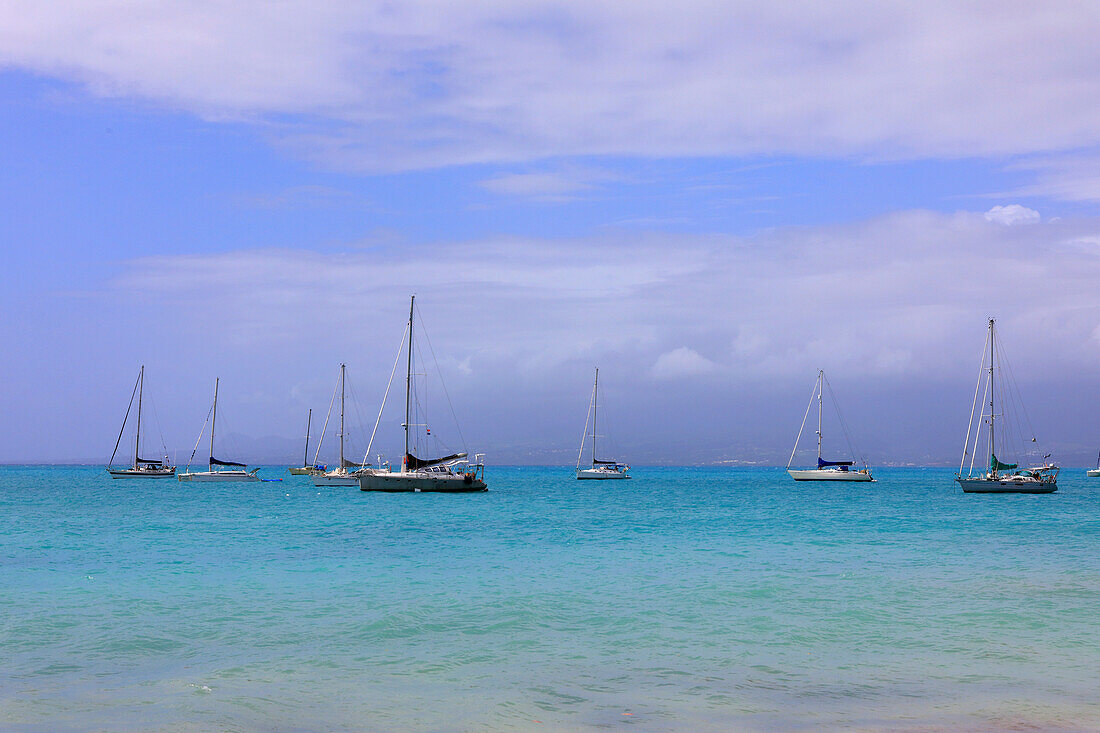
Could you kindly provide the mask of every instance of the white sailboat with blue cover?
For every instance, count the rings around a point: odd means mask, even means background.
[[[193,472],[189,470],[202,435],[201,431],[187,467],[188,471],[179,474],[178,480],[182,482],[254,482],[262,480],[256,475],[258,468],[246,472],[247,464],[222,460],[214,457],[214,441],[217,411],[218,388],[220,379],[216,379],[210,423],[210,438],[208,464],[208,472]]]
[[[836,411],[836,415],[849,446],[849,451],[855,455],[848,429],[841,416],[837,402],[823,370],[819,370],[819,374],[814,386],[787,468],[789,474],[795,481],[825,481],[868,482],[875,481],[865,460],[861,460],[862,468],[855,469],[855,460],[825,460],[822,456],[822,428],[823,394],[826,389],[830,392],[831,401]],[[817,421],[817,462],[815,468],[791,469],[810,410],[816,400],[818,408]]]

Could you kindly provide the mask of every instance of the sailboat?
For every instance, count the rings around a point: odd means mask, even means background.
[[[407,326],[407,359],[404,431],[404,453],[400,471],[386,471],[380,468],[362,470],[359,475],[360,489],[365,491],[408,492],[479,492],[488,490],[484,479],[484,466],[480,453],[476,457],[476,462],[471,464],[466,453],[457,453],[437,458],[419,458],[410,451],[413,424],[411,412],[412,398],[413,325],[415,302],[415,294],[410,301],[410,311]]]
[[[965,493],[1052,493],[1056,491],[1058,467],[1050,464],[1045,455],[1043,465],[1020,470],[1017,463],[1002,462],[997,455],[997,450],[1010,448],[1007,428],[1010,423],[1005,414],[997,414],[997,388],[1005,383],[997,357],[995,319],[989,318],[987,340],[989,364],[986,371],[986,352],[984,347],[967,436],[959,471],[955,479]],[[984,383],[980,420],[988,426],[986,447],[989,457],[989,470],[974,474],[974,461],[979,452],[980,428],[975,429],[975,414],[978,408],[978,393]],[[997,442],[997,429],[1001,422],[1001,446]],[[962,475],[970,454],[970,466],[966,477]],[[983,396],[988,396],[988,414],[984,412],[986,404]],[[973,453],[970,441],[973,433]],[[1017,396],[1014,404],[1021,404]],[[1004,394],[1000,402],[1005,403]]]
[[[326,467],[318,465],[311,465],[308,461],[308,448],[310,435],[311,419],[312,410],[310,408],[307,414],[307,430],[305,436],[305,445],[302,465],[298,467],[289,467],[288,470],[291,475],[309,475],[319,471],[323,472]]]
[[[250,482],[261,481],[256,474],[258,468],[251,471],[245,471],[246,464],[220,460],[214,457],[214,442],[217,408],[218,389],[220,380],[216,379],[210,426],[210,444],[208,466],[208,472],[193,472],[189,471],[179,474],[178,481],[211,482]],[[222,467],[228,470],[217,470],[216,467]],[[198,444],[191,455],[192,460]],[[199,441],[201,441],[202,431],[200,431]],[[191,465],[189,459],[188,470]]]
[[[596,458],[596,422],[598,387],[598,368],[596,368],[592,397],[579,452],[575,475],[578,480],[583,479],[610,480],[632,478],[626,473],[630,467],[615,461],[601,460]],[[585,444],[588,436],[589,417],[591,418],[592,436],[591,464],[585,468],[581,467]]]
[[[789,474],[795,481],[835,481],[866,482],[875,481],[865,460],[861,469],[852,469],[856,461],[831,461],[822,459],[822,434],[823,390],[828,388],[841,425],[847,438],[848,432],[839,411],[835,397],[822,369],[820,370],[813,389],[787,468]],[[817,468],[791,469],[808,416],[816,398],[818,408],[817,423]],[[853,452],[849,437],[849,449]]]
[[[1086,477],[1093,478],[1100,478],[1100,453],[1098,453],[1097,466],[1095,469],[1087,470]]]
[[[170,465],[166,455],[163,460],[156,460],[144,459],[140,457],[141,442],[141,427],[144,373],[144,366],[142,365],[139,372],[139,377],[135,386],[138,399],[133,464],[128,468],[112,468],[113,463],[122,439],[133,402],[133,392],[114,450],[106,468],[113,479],[132,478],[167,478],[175,475],[176,468]]]
[[[359,469],[361,464],[346,460],[344,450],[345,426],[345,402],[346,364],[340,363],[340,425],[338,437],[339,441],[339,462],[336,468],[329,472],[319,471],[312,473],[312,479],[315,486],[359,486],[359,477],[357,471],[349,471],[349,469]]]

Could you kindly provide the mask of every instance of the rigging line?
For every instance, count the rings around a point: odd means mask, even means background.
[[[402,334],[400,344],[384,395],[374,427],[364,457],[363,466],[366,466],[369,459],[375,436],[377,432],[396,370],[403,352],[405,339],[409,325],[407,323]]]
[[[167,448],[162,429],[157,412],[154,400],[150,396],[149,401],[152,407],[154,414],[154,420],[157,426],[163,449],[165,456],[167,456]]]
[[[319,454],[331,415],[336,395],[340,385],[340,381],[338,377],[330,402],[330,403],[321,435],[319,436],[317,446],[315,452],[315,456],[313,461],[314,465],[318,465]]]
[[[819,388],[820,376],[815,382],[804,416],[792,453],[787,465],[788,470],[793,462],[793,460],[796,452],[810,411],[815,397]]]
[[[1028,437],[1035,448],[1036,452],[1040,454],[1042,453],[1037,443],[1035,432],[1033,427],[1012,369],[1011,363],[1006,356],[1002,356],[1002,362],[1007,370],[1008,376],[1014,393],[1015,401],[1018,405],[1018,412],[1014,415],[1020,435],[1022,441],[1024,445],[1028,445]],[[1020,413],[1024,416],[1024,422],[1027,428],[1026,434],[1023,429],[1025,425],[1020,423],[1019,418]]]
[[[828,379],[823,372],[822,377],[830,393],[830,397],[837,415],[843,433],[849,449],[850,454],[854,458],[859,458],[863,464],[865,468],[868,468],[865,456],[857,455],[849,428],[840,410],[839,405],[834,392]]]
[[[1021,457],[1026,458],[1025,441],[1023,435],[1023,430],[1019,418],[1022,407],[1018,389],[1014,391],[1009,388],[1009,377],[1005,373],[1005,368],[1011,369],[1001,345],[1001,340],[998,340],[998,353],[1002,366],[998,373],[1004,408],[1002,416],[1003,429],[1002,433],[1005,445],[1012,450],[1018,464]],[[1018,437],[1020,441],[1019,447],[1015,442]]]
[[[208,410],[208,412],[202,428],[197,439],[191,455],[188,461],[187,470],[189,471],[196,453],[198,446],[202,440],[203,435],[206,427],[209,423],[213,408],[213,404]]]
[[[979,376],[978,385],[980,386],[984,385],[982,392],[982,408],[979,422],[984,422],[984,405],[989,394],[990,384],[990,375],[986,373]],[[971,459],[968,476],[973,476],[973,472],[974,462],[979,452],[979,443],[982,431],[979,426],[974,435],[974,450],[971,455]],[[984,356],[982,372],[984,372]],[[987,451],[991,453],[988,446],[987,444]]]
[[[970,421],[968,425],[968,429],[962,457],[960,463],[959,475],[961,476],[970,442],[971,432],[973,427],[975,410],[977,406],[977,395],[982,383],[982,379],[985,369],[985,354],[989,336],[987,332],[986,340],[982,350],[982,356],[978,378],[976,382],[974,398],[970,415]],[[975,444],[974,449],[976,454],[978,436],[975,434]]]
[[[588,403],[588,409],[586,416],[584,431],[582,434],[582,439],[578,455],[577,468],[579,470],[586,440],[587,440],[589,420],[591,416],[595,394],[595,383],[594,385],[593,392]]]
[[[136,396],[139,382],[141,377],[139,376],[135,382],[130,401],[128,405],[116,444],[108,465],[108,469],[112,465],[125,430],[125,427],[128,420],[128,416],[131,410],[134,398]]]
[[[465,440],[445,383],[442,377],[442,373],[439,367],[430,338],[423,320],[418,311],[417,315],[420,319],[421,325],[421,331],[424,335],[436,366],[437,373],[450,409],[454,422],[462,443],[464,452],[468,451],[467,445]]]

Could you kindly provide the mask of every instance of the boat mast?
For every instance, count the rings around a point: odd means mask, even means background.
[[[595,369],[595,376],[593,398],[593,414],[592,425],[593,429],[592,448],[592,458],[593,466],[596,466],[596,420],[598,389],[598,366]]]
[[[341,404],[339,445],[340,445],[339,457],[340,459],[340,471],[344,471],[344,414],[345,392],[345,364],[341,363]]]
[[[137,418],[135,444],[134,461],[133,467],[136,471],[138,465],[140,450],[140,439],[142,398],[143,390],[143,381],[144,365],[142,365],[139,374],[139,404],[137,414]]]
[[[818,404],[819,408],[818,415],[817,435],[818,441],[818,455],[819,465],[821,460],[822,434],[821,430],[822,414],[822,406],[823,370],[819,370],[818,385],[817,384],[818,396]]]
[[[994,394],[995,390],[994,377],[994,341],[995,337],[994,328],[994,318],[989,318],[990,362],[989,374],[990,386],[990,436],[989,441],[991,456],[991,471],[993,479],[997,477],[997,468],[995,454],[994,405]]]
[[[412,295],[410,301],[410,312],[408,324],[408,343],[407,366],[406,391],[405,428],[405,449],[402,464],[406,471],[409,470],[407,465],[409,450],[410,410],[411,384],[411,371],[413,340],[413,312],[415,299],[415,295]]]
[[[208,470],[212,472],[214,470],[212,460],[213,460],[214,442],[214,431],[216,420],[217,397],[218,393],[219,378],[216,379],[214,398],[211,423],[210,446],[210,453],[209,451],[210,460],[208,463]]]
[[[302,466],[304,467],[308,465],[308,443],[310,435],[311,421],[311,415],[312,411],[310,407],[307,414],[307,432],[305,438],[305,446]]]

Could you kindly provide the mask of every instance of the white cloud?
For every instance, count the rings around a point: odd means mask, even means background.
[[[138,98],[212,119],[254,120],[283,148],[337,167],[382,170],[597,154],[650,156],[796,154],[884,157],[997,155],[1055,151],[1100,143],[1100,7],[1067,1],[988,7],[948,2],[868,5],[860,2],[762,6],[704,2],[670,3],[593,0],[531,5],[496,0],[370,4],[327,1],[188,3],[124,0],[109,4],[78,1],[33,2],[0,2],[0,65],[75,82],[97,96]]]
[[[671,379],[704,375],[718,370],[718,365],[688,347],[680,347],[671,351],[661,354],[651,368],[651,373],[654,378],[661,379]]]
[[[1040,222],[1041,217],[1038,211],[1017,204],[999,205],[993,207],[984,214],[986,220],[1007,226],[1022,224],[1035,224]]]

